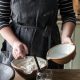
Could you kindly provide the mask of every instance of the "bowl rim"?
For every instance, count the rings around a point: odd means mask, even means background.
[[[20,70],[24,72],[25,71],[21,70],[21,68],[16,66],[15,64],[12,63],[16,60],[16,59],[12,60],[11,62],[11,66],[16,69],[19,70]],[[48,63],[47,60],[40,57],[36,57],[39,58],[45,61],[47,67]],[[28,57],[34,57],[32,56],[28,56],[25,58],[21,59],[17,59],[18,60],[26,60],[27,58]]]
[[[69,56],[75,52],[76,46],[74,44],[64,43],[65,44],[60,44],[56,45],[48,50],[47,55],[49,54],[50,50],[51,50],[55,47],[63,45],[70,45],[74,46],[74,50],[70,53],[61,58],[54,58],[50,57],[52,58],[49,57],[49,59],[53,59],[58,60],[59,59],[60,60],[65,58]]]
[[[0,65],[3,65],[9,67],[12,71],[13,72],[12,75],[9,80],[13,80],[15,76],[15,71],[12,66],[2,63],[0,63]]]

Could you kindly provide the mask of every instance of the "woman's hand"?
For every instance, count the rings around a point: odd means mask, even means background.
[[[73,42],[71,38],[67,36],[64,37],[63,35],[61,38],[61,42],[62,44],[66,43],[73,44]]]
[[[61,42],[64,43],[68,43],[73,44],[73,42],[71,38],[73,32],[75,28],[75,24],[72,22],[67,22],[63,24],[63,27],[61,37]]]
[[[0,33],[5,40],[11,45],[13,49],[12,52],[13,57],[16,59],[22,58],[26,56],[28,52],[28,50],[27,46],[23,43],[19,41],[19,40],[15,35],[12,30],[10,26],[7,26],[3,28],[0,30]]]
[[[18,59],[23,58],[28,54],[28,50],[27,46],[23,43],[19,41],[16,41],[14,42],[12,48],[13,46],[12,54],[15,59]]]

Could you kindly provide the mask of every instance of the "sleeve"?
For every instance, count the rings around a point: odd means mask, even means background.
[[[8,26],[10,21],[10,12],[11,14],[10,5],[10,0],[0,0],[0,29],[2,29],[4,27]]]
[[[67,22],[74,22],[72,23],[76,24],[76,20],[75,13],[74,13],[72,0],[60,0],[59,3],[60,12],[63,23],[63,24]]]

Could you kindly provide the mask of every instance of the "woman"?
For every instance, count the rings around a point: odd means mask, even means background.
[[[75,16],[72,5],[72,0],[58,0],[60,1],[54,0],[0,0],[0,32],[3,38],[7,41],[6,44],[6,51],[12,52],[12,55],[10,52],[8,55],[11,61],[12,57],[16,59],[22,58],[26,56],[27,55],[33,55],[35,54],[40,57],[45,58],[46,58],[46,56],[47,50],[53,46],[54,46],[61,43],[72,43],[71,38],[72,33],[75,27],[76,22],[75,17]],[[59,8],[61,13],[63,23],[62,27],[62,31],[61,40],[60,39],[59,31],[57,25],[56,26],[57,18],[57,14]],[[63,68],[63,65],[61,65],[54,63],[50,61],[49,62],[49,68]]]

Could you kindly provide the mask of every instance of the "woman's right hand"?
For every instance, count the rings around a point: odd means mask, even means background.
[[[18,59],[23,58],[28,54],[28,50],[27,46],[23,43],[19,41],[16,41],[14,42],[12,48],[13,46],[12,54],[15,59]]]
[[[28,50],[27,46],[23,43],[19,41],[19,40],[15,35],[12,30],[10,26],[7,26],[3,27],[1,30],[0,28],[0,33],[3,38],[11,45],[13,49],[12,52],[13,57],[16,59],[22,58],[26,56],[28,52]]]

